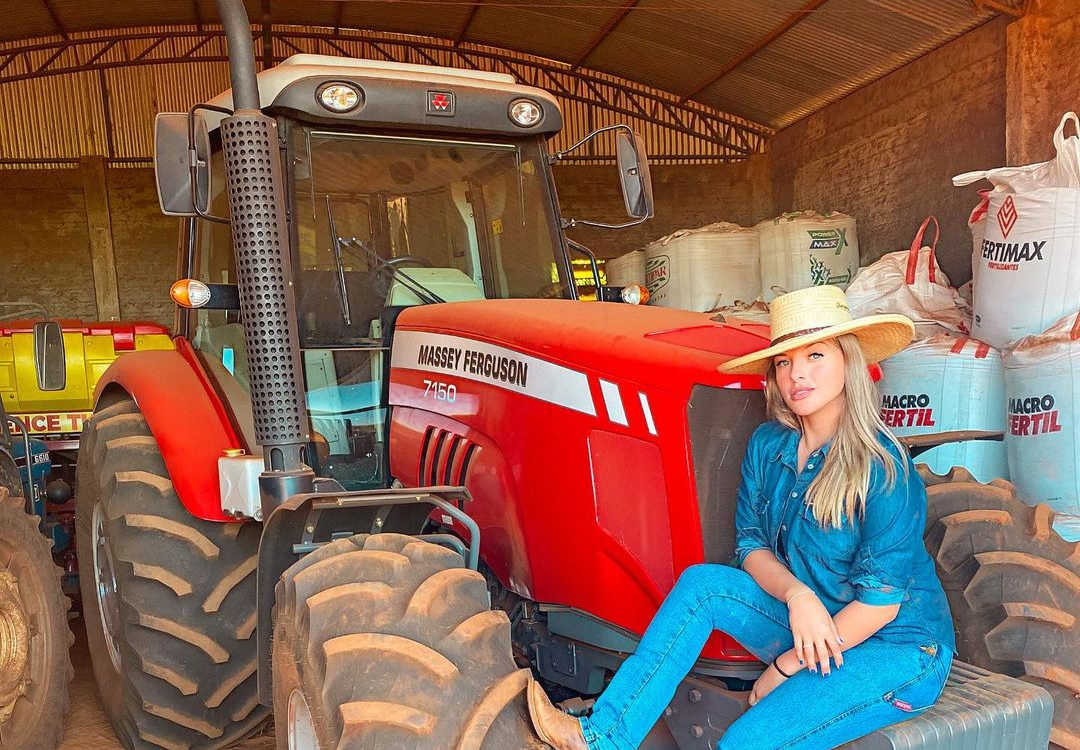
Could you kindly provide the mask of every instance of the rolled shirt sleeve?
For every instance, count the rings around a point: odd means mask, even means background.
[[[735,516],[735,545],[736,563],[741,569],[747,555],[757,549],[770,549],[765,528],[764,498],[761,491],[760,474],[762,467],[759,460],[761,437],[760,439],[760,426],[749,441],[741,466],[741,481],[737,496]]]
[[[888,483],[884,468],[879,464],[873,469],[865,511],[861,526],[861,537],[850,579],[855,589],[856,600],[869,605],[883,606],[903,603],[907,598],[917,551],[922,548],[926,508],[925,488],[909,459],[899,456],[894,447],[889,445],[889,450],[900,462],[897,467],[897,477],[893,483]],[[902,469],[907,464],[907,475]]]

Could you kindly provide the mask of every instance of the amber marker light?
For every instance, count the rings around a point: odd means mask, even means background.
[[[209,287],[203,282],[193,279],[183,279],[174,283],[170,290],[170,295],[176,304],[185,308],[199,308],[204,306],[210,301],[211,293]]]
[[[647,303],[650,297],[649,291],[643,285],[628,285],[621,290],[620,294],[621,298],[624,303],[634,305],[643,305]]]

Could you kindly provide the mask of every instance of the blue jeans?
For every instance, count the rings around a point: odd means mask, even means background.
[[[682,574],[645,633],[635,653],[625,661],[594,706],[591,716],[581,719],[584,736],[591,750],[635,750],[660,716],[715,629],[724,630],[764,663],[793,647],[786,605],[765,592],[746,572],[728,566],[704,564],[690,567]],[[829,678],[802,669],[736,720],[720,739],[718,750],[827,750],[888,725],[905,720],[931,706],[943,688],[952,660],[951,650],[936,643],[899,644],[873,638],[845,651],[843,668],[833,669]]]

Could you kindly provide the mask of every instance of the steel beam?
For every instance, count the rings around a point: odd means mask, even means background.
[[[484,0],[474,0],[463,23],[458,30],[454,37],[454,47],[459,46],[463,41],[478,11]]]
[[[52,4],[51,0],[40,0],[59,36],[66,40],[69,36],[63,24],[60,20]]]
[[[639,5],[640,0],[628,0],[623,6],[605,25],[601,30],[590,42],[583,51],[571,65],[571,70],[577,70],[584,62],[622,21],[628,16],[630,12]]]
[[[301,30],[287,27],[274,29],[272,39],[281,42],[286,54],[310,52],[365,57],[403,63],[444,64],[470,69],[503,72],[528,85],[543,88],[564,99],[604,109],[712,144],[713,154],[702,154],[701,159],[739,159],[763,151],[771,130],[695,102],[681,101],[677,96],[594,71],[559,63],[525,58],[512,52],[470,44],[459,44],[450,39],[403,39],[397,35],[374,32],[338,32]],[[0,84],[33,78],[133,66],[227,61],[219,44],[212,44],[224,37],[221,28],[214,26],[203,30],[147,31],[119,31],[109,35],[0,47]],[[280,61],[272,54],[268,61],[264,34],[263,63],[275,64]]]
[[[780,24],[737,57],[726,64],[720,71],[698,85],[688,93],[679,98],[680,103],[685,103],[723,78],[757,54],[774,41],[806,18],[811,13],[825,4],[829,0],[811,0],[806,5],[791,14]]]

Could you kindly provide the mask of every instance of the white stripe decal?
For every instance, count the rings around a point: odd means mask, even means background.
[[[658,434],[655,426],[648,398],[644,392],[639,392],[639,398],[648,429],[651,435],[656,436]]]
[[[486,383],[592,416],[597,416],[586,373],[575,370],[504,347],[459,336],[417,331],[399,331],[393,337],[391,367],[455,375],[469,380]]]
[[[599,380],[608,416],[611,421],[624,426],[628,426],[628,422],[618,387],[615,383],[601,379]]]

